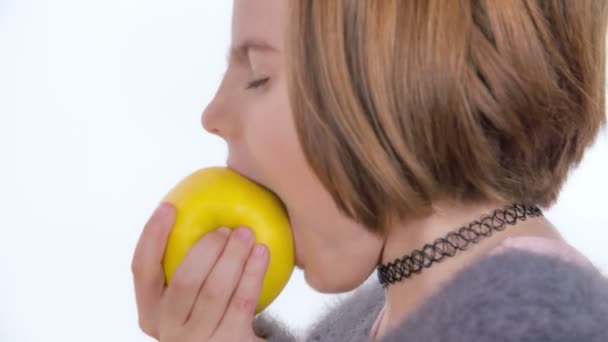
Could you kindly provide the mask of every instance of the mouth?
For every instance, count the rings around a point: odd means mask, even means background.
[[[260,183],[254,180],[254,179],[239,168],[231,161],[230,160],[225,164],[227,164],[227,168],[248,179],[255,182],[256,183]]]
[[[277,198],[281,199],[281,204],[282,202],[284,206],[284,203],[278,194],[272,189],[263,182],[249,173],[240,168],[237,164],[229,160],[227,163],[227,168],[228,168],[233,171],[245,178],[249,180],[258,185],[274,194]]]
[[[228,160],[227,164],[227,168],[235,172],[245,178],[251,181],[269,191],[275,195],[280,201],[288,215],[289,219],[291,225],[293,225],[291,218],[289,211],[285,203],[277,193],[269,187],[259,180],[251,175],[250,173],[246,172],[242,169],[235,163],[231,160]],[[295,267],[300,270],[304,271],[304,266],[299,257],[298,256],[297,249],[296,247],[295,263]],[[294,227],[292,226],[292,231]],[[294,237],[295,240],[295,234]]]
[[[227,162],[227,168],[238,174],[243,177],[261,187],[271,192],[276,195],[272,190],[258,179],[254,177],[249,173],[244,171],[238,167],[233,164],[229,162],[228,164]]]

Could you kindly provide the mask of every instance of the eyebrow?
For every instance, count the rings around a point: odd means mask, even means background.
[[[274,52],[278,51],[277,49],[268,43],[261,39],[250,38],[243,41],[237,45],[232,46],[229,50],[227,56],[227,60],[229,64],[235,61],[242,60],[246,59],[250,50],[255,50],[263,52]]]

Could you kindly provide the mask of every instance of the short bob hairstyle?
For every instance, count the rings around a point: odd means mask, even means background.
[[[287,39],[287,74],[290,99],[299,140],[309,163],[341,210],[373,231],[382,232],[391,221],[429,215],[435,200],[519,202],[547,207],[555,201],[570,170],[579,163],[585,151],[605,124],[605,52],[607,0],[291,0]]]

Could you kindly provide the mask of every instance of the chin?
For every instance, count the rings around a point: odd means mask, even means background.
[[[304,270],[304,274],[306,282],[310,286],[315,290],[321,293],[328,294],[337,294],[342,293],[349,292],[357,288],[367,280],[365,279],[360,280],[356,279],[345,279],[338,277],[333,276],[321,277],[312,274],[311,272]]]

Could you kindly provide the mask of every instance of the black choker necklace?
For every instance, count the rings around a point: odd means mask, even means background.
[[[467,249],[470,243],[476,244],[482,237],[488,237],[492,235],[493,231],[501,231],[505,229],[507,225],[514,225],[519,221],[524,221],[528,217],[537,217],[543,215],[541,209],[536,206],[514,204],[503,209],[497,209],[490,215],[484,215],[480,219],[449,233],[443,238],[437,238],[433,244],[427,244],[420,250],[413,251],[410,255],[406,255],[389,263],[380,265],[377,268],[378,279],[384,288],[405,278],[409,278],[414,274],[419,273],[425,268],[429,268],[433,263],[442,261],[446,257],[454,256],[458,250],[463,251]]]

